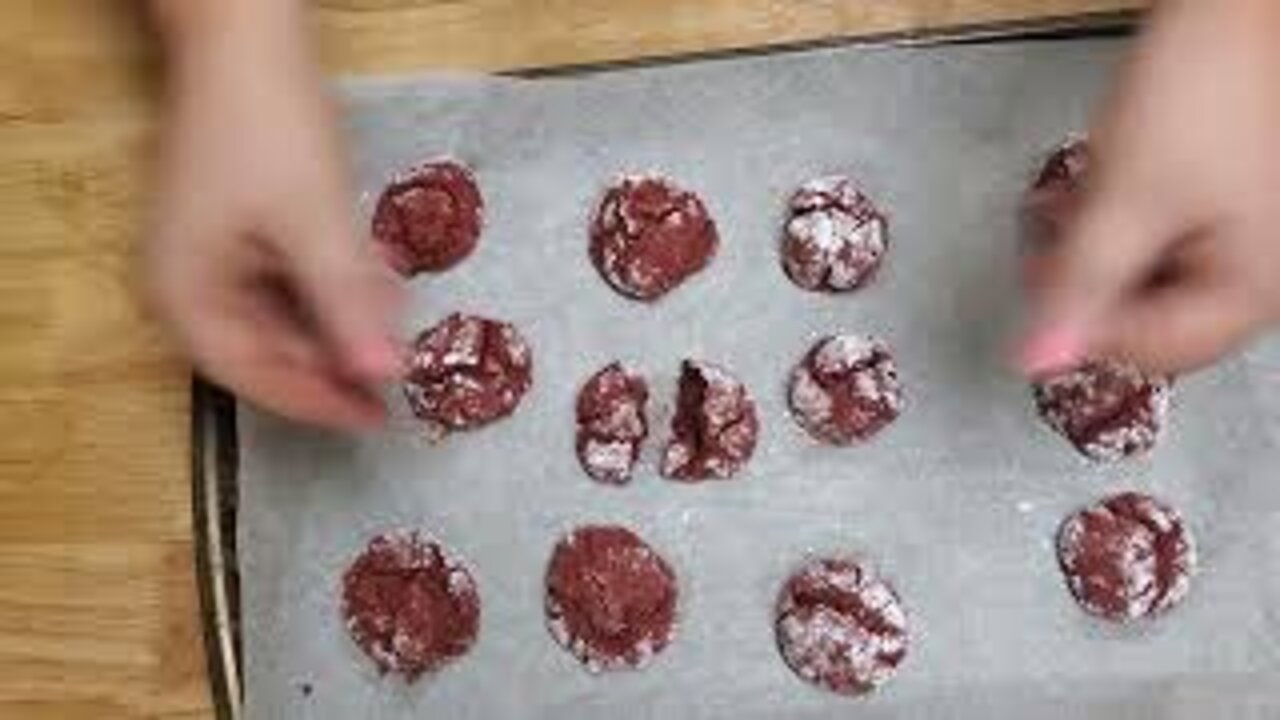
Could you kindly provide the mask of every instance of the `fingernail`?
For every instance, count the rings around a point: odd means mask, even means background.
[[[1031,377],[1041,376],[1064,371],[1079,365],[1084,360],[1085,346],[1081,333],[1065,325],[1034,332],[1023,344],[1018,354],[1017,363],[1022,372]]]

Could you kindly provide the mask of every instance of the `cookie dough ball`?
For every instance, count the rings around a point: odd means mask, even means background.
[[[592,478],[601,483],[620,485],[629,482],[648,432],[647,413],[648,385],[642,376],[627,369],[619,362],[614,362],[597,372],[582,388],[578,396],[576,409],[577,421],[576,451],[582,468]]]
[[[862,565],[847,559],[817,559],[806,564],[784,584],[777,604],[776,633],[779,649],[787,665],[801,678],[833,692],[850,696],[864,695],[890,679],[906,656],[909,642],[907,616],[895,591]]]
[[[850,335],[838,335],[825,338],[814,345],[792,372],[789,388],[789,400],[793,417],[816,440],[834,445],[849,445],[868,440],[897,418],[906,403],[894,360],[887,345],[876,338]]]
[[[759,425],[755,403],[743,384],[726,370],[708,363],[687,360],[683,363],[678,389],[675,414],[671,424],[672,437],[665,449],[661,467],[662,474],[667,478],[689,482],[731,478],[750,460],[757,443]]]
[[[465,566],[439,543],[415,531],[377,535],[346,570],[342,582],[342,612],[352,639],[376,664],[380,672],[397,674],[411,683],[425,673],[433,672],[464,655],[476,641],[480,620],[480,599],[471,575]]]
[[[1067,222],[1075,212],[1081,200],[1084,182],[1091,163],[1091,152],[1089,142],[1083,138],[1071,138],[1050,154],[1040,170],[1027,194],[1024,209],[1024,240],[1031,248],[1042,248],[1055,242],[1061,235]]]
[[[455,162],[443,160],[425,163],[392,182],[382,193],[373,213],[372,234],[390,265],[403,276],[411,277],[421,272],[441,272],[458,264],[475,249],[482,228],[484,203],[478,185],[470,170]]]
[[[782,248],[782,264],[789,278],[801,288],[814,291],[839,292],[854,290],[864,285],[874,276],[888,248],[888,221],[866,195],[847,177],[834,176],[815,179],[802,186],[790,200],[790,214],[785,226]]]
[[[719,241],[717,229],[701,199],[664,178],[653,176],[632,176],[624,178],[607,190],[590,228],[590,256],[602,277],[619,293],[638,300],[651,301],[659,298],[705,267],[715,254]]]
[[[409,405],[417,417],[426,424],[429,435],[440,438],[452,431],[474,429],[509,415],[514,411],[532,384],[532,356],[529,346],[512,325],[492,319],[455,313],[439,324],[423,332],[414,343],[410,367],[404,386]]]
[[[1148,375],[1130,364],[1111,361],[1091,361],[1079,368],[1033,383],[1033,394],[1040,414],[1049,426],[1066,438],[1082,453],[1093,460],[1105,462],[1149,453],[1157,443],[1168,416],[1171,394],[1171,383],[1167,378]]]
[[[554,549],[547,573],[546,611],[548,626],[553,637],[591,672],[641,668],[672,641],[676,625],[677,582],[671,567],[660,555],[630,530],[617,526],[600,525],[579,527],[560,541]]]
[[[1172,608],[1186,596],[1196,564],[1195,545],[1179,514],[1168,506],[1148,496],[1136,493],[1124,493],[1106,499],[1070,517],[1062,526],[1057,541],[1059,558],[1069,589],[1082,608],[1094,615],[1111,621],[1124,622],[1157,616]]]

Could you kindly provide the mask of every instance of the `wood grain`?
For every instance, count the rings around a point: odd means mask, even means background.
[[[158,98],[159,58],[134,0],[13,0],[0,5],[0,289],[0,670],[0,718],[210,718],[191,561],[188,372],[138,300],[135,256]],[[500,70],[712,51],[828,38],[1133,8],[1131,0],[365,0],[322,0],[315,15],[322,58],[333,72],[393,71],[429,67]]]
[[[540,0],[322,0],[318,3],[323,55],[331,69],[343,71],[402,70],[428,65],[493,71],[655,57],[804,42],[812,40],[1006,22],[1013,20],[1109,12],[1138,6],[1130,0]]]

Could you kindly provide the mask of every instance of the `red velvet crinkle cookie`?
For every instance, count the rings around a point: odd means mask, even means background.
[[[1071,138],[1050,154],[1038,173],[1027,194],[1024,209],[1024,240],[1033,247],[1051,244],[1061,236],[1066,223],[1074,213],[1080,202],[1084,181],[1090,166],[1092,157],[1089,142],[1083,138]]]
[[[905,404],[903,391],[892,355],[887,345],[876,338],[850,335],[837,335],[825,338],[814,345],[792,372],[789,388],[789,401],[794,419],[815,439],[834,445],[848,445],[867,440],[897,418]]]
[[[1176,510],[1148,496],[1136,493],[1124,493],[1106,499],[1070,517],[1062,526],[1057,540],[1059,559],[1069,588],[1079,604],[1089,613],[1111,621],[1124,622],[1157,616],[1172,608],[1187,595],[1196,565],[1195,542]]]
[[[719,241],[716,225],[699,197],[664,178],[653,176],[627,176],[607,190],[590,227],[590,256],[601,276],[619,293],[635,299],[650,301],[662,296],[705,267],[715,255]]]
[[[1148,375],[1128,364],[1112,361],[1091,361],[1076,369],[1033,383],[1033,391],[1038,410],[1048,425],[1066,438],[1085,456],[1103,462],[1149,453],[1158,442],[1169,411],[1172,385],[1167,378]]]
[[[576,409],[577,423],[576,450],[581,466],[591,478],[606,484],[626,484],[631,478],[633,469],[648,433],[647,413],[648,387],[643,376],[630,371],[617,361],[600,370],[585,383],[578,396]]]
[[[466,567],[439,543],[414,530],[376,536],[346,570],[342,580],[342,612],[352,639],[376,664],[380,672],[397,674],[412,682],[425,673],[433,672],[465,654],[475,642],[480,624],[480,599],[474,582]]]
[[[483,222],[484,202],[474,176],[469,169],[453,161],[441,160],[426,163],[395,180],[383,192],[375,208],[372,221],[372,234],[389,264],[403,276],[410,277],[420,272],[439,272],[451,268],[469,255],[477,245]]]
[[[801,187],[790,200],[790,214],[785,226],[782,248],[782,264],[787,274],[796,285],[807,290],[834,292],[854,290],[866,284],[874,275],[888,249],[888,221],[873,203],[848,177],[833,176],[812,180]]]
[[[553,551],[546,578],[546,611],[548,627],[555,640],[578,659],[591,672],[640,668],[646,665],[672,641],[676,625],[678,587],[674,572],[661,556],[634,533],[622,526],[581,526],[562,539]]]
[[[440,437],[452,431],[474,429],[511,414],[518,405],[532,384],[532,355],[529,346],[512,325],[487,318],[454,313],[439,324],[423,332],[414,343],[410,368],[404,386],[409,405],[417,417],[426,423],[429,435]]]
[[[909,641],[907,617],[896,591],[863,566],[848,559],[817,559],[806,564],[785,583],[778,600],[775,630],[779,649],[787,665],[801,678],[833,692],[851,696],[863,695],[880,686],[894,675],[907,654]]]
[[[665,449],[660,472],[667,478],[689,482],[731,478],[750,460],[757,443],[759,425],[755,403],[744,385],[727,371],[709,363],[687,360],[682,365],[676,403],[676,411],[671,424],[672,437]]]

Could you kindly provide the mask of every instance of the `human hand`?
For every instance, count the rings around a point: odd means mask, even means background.
[[[1280,317],[1280,18],[1280,4],[1270,0],[1164,0],[1091,135],[1092,161],[1081,199],[1062,237],[1034,260],[1030,277],[1033,319],[1019,352],[1019,365],[1030,375],[1048,374],[1078,364],[1086,355],[1125,358],[1151,371],[1176,372],[1202,366],[1242,344]]]
[[[154,300],[201,371],[247,399],[295,419],[342,427],[376,425],[385,415],[376,385],[398,374],[401,354],[392,337],[398,287],[355,231],[338,138],[319,74],[310,61],[301,12],[296,3],[255,0],[159,0],[154,4],[162,31],[173,42],[169,115],[161,160],[157,206],[145,259]]]

